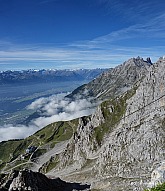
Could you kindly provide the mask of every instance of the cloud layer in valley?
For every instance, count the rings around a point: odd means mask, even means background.
[[[97,105],[97,103],[92,103],[90,99],[79,99],[72,101],[69,99],[65,98],[61,98],[58,96],[53,96],[46,98],[42,98],[38,99],[30,104],[27,108],[30,109],[38,111],[39,114],[40,112],[40,117],[36,119],[32,120],[32,122],[31,123],[39,127],[48,125],[49,124],[56,121],[65,121],[80,117],[89,115],[94,112],[95,108]]]
[[[39,127],[32,125],[28,126],[22,125],[13,126],[12,124],[7,124],[9,125],[5,125],[2,127],[0,127],[0,142],[2,141],[6,141],[12,139],[19,139],[24,138],[32,134],[38,130],[39,130]]]
[[[59,121],[65,121],[92,114],[95,110],[95,109],[98,104],[99,103],[93,103],[91,99],[79,99],[72,101],[70,99],[64,98],[64,94],[56,95],[45,98],[40,98],[36,100],[29,105],[28,104],[27,109],[30,109],[35,111],[40,114],[40,117],[31,120],[28,126],[22,125],[13,126],[11,124],[0,127],[0,141],[3,141],[11,139],[19,139],[24,138],[32,134],[48,124]]]

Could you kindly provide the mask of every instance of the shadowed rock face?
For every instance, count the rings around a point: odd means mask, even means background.
[[[28,190],[35,191],[63,191],[82,190],[87,190],[91,187],[88,185],[82,185],[79,183],[70,183],[63,181],[59,178],[51,179],[42,174],[38,172],[34,172],[30,170],[23,170],[21,171],[14,171],[8,175],[5,176],[5,175],[0,178],[0,191],[11,191],[15,190],[20,191]]]

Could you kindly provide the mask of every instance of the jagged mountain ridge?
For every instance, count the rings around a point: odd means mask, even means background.
[[[152,65],[145,62],[147,69],[141,70],[143,75],[139,75],[139,79],[135,81],[130,85],[129,90],[119,91],[112,97],[103,102],[97,109],[93,115],[71,121],[60,123],[56,123],[44,128],[32,136],[22,141],[22,147],[18,144],[16,148],[17,154],[15,158],[19,155],[18,148],[26,148],[24,141],[39,144],[38,149],[47,149],[47,151],[42,153],[37,157],[34,157],[33,166],[28,167],[34,170],[38,170],[49,175],[59,176],[67,180],[86,182],[92,184],[91,189],[108,191],[111,190],[115,191],[124,190],[137,190],[141,191],[146,188],[150,180],[151,174],[153,170],[160,166],[165,159],[165,144],[164,140],[165,134],[165,90],[164,86],[165,82],[165,58],[160,58],[157,63]],[[55,147],[53,143],[58,140],[66,141],[64,145],[61,141],[62,146],[60,151],[57,149],[61,146]],[[163,180],[162,176],[161,179],[154,179],[154,183]],[[8,143],[3,143],[3,148]],[[67,138],[66,136],[70,131],[70,134]],[[3,170],[9,170],[5,167]],[[130,71],[134,71],[129,69],[128,76]],[[63,138],[58,139],[61,135]],[[48,158],[45,157],[49,154]]]
[[[92,171],[97,176],[98,182],[96,180],[96,187],[100,186],[106,190],[113,189],[113,191],[122,190],[142,190],[147,186],[147,182],[149,181],[151,173],[165,158],[165,144],[164,140],[165,134],[164,120],[165,112],[164,108],[165,104],[164,100],[165,94],[164,85],[164,73],[165,61],[162,57],[157,63],[150,67],[145,77],[130,98],[130,96],[125,99],[126,103],[125,111],[122,113],[122,117],[118,114],[122,111],[119,107],[122,99],[125,94],[118,97],[115,104],[111,102],[105,104],[105,101],[99,112],[96,112],[101,118],[96,126],[92,124],[93,120],[89,118],[87,123],[80,127],[78,137],[82,136],[80,142],[77,136],[72,144],[76,147],[73,157],[78,155],[77,160],[80,166],[83,166],[86,162],[82,156],[86,156],[86,159],[91,159],[90,154],[93,152],[97,154],[94,147],[97,143],[89,141],[92,133],[98,128],[100,124],[106,124],[111,120],[108,126],[109,128],[104,137],[100,146],[98,146],[99,153],[96,158],[95,164]],[[116,112],[119,118],[118,118],[115,124],[112,124],[113,120],[108,118]],[[101,128],[100,133],[105,130],[105,128]],[[116,108],[116,103],[120,104]],[[80,155],[81,151],[85,154]],[[97,117],[94,121],[100,118]],[[106,109],[106,115],[104,114]],[[104,187],[102,184],[104,181]]]
[[[125,62],[123,64],[104,72],[98,77],[90,82],[90,83],[83,85],[75,90],[69,95],[66,97],[73,98],[71,99],[78,97],[92,97],[103,100],[108,98],[112,98],[132,88],[133,85],[140,82],[140,80],[144,77],[152,64],[150,59],[148,57],[146,61],[142,58],[138,57],[136,58],[132,58]]]
[[[147,185],[147,183],[154,168],[158,167],[164,159],[164,150],[165,146],[164,139],[164,103],[162,97],[165,93],[162,86],[164,78],[164,72],[163,72],[165,60],[162,57],[158,62],[149,68],[146,73],[146,77],[143,75],[143,81],[136,86],[134,90],[130,90],[132,94],[129,96],[125,94],[121,95],[114,101],[104,102],[94,115],[80,120],[79,123],[78,129],[72,141],[68,147],[60,157],[59,169],[68,167],[73,159],[80,170],[79,173],[79,178],[83,178],[84,174],[81,172],[81,168],[87,165],[90,161],[93,167],[91,169],[95,178],[100,181],[94,181],[93,187],[96,188],[100,187],[104,190],[109,190],[110,188],[114,190],[143,190]],[[98,142],[97,135],[100,135],[104,130],[106,134],[101,137],[101,143]],[[73,174],[70,176],[74,179],[78,176]],[[105,124],[108,124],[108,130],[106,129]],[[125,110],[123,112],[122,109],[125,106]],[[122,105],[124,99],[125,105],[123,105]]]

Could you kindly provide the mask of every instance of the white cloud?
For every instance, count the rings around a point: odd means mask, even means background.
[[[40,117],[34,120],[33,119],[33,124],[40,127],[43,126],[43,127],[51,123],[58,121],[66,121],[74,119],[79,117],[86,116],[90,115],[91,114],[95,111],[94,107],[93,109],[84,110],[80,110],[76,112],[73,113],[61,112],[55,115],[53,115],[49,117]]]
[[[39,130],[39,127],[38,127],[34,125],[27,126],[21,125],[14,126],[11,124],[7,124],[9,125],[5,125],[2,127],[0,127],[0,142],[2,141],[6,141],[12,139],[17,139],[24,138],[32,134],[38,130]]]
[[[80,117],[89,115],[94,112],[95,109],[98,104],[99,103],[94,102],[94,103],[90,100],[92,99],[77,99],[73,101],[69,99],[63,97],[51,96],[47,98],[42,98],[38,99],[29,105],[29,106],[26,108],[40,111],[41,117],[38,118],[33,120],[31,123],[37,126],[45,126],[53,122],[58,121],[65,121]]]
[[[63,97],[67,94],[58,94],[60,95],[56,95],[45,98],[40,98],[31,103],[26,109],[30,109],[38,111],[41,113],[41,116],[31,121],[28,126],[22,125],[18,125],[14,126],[11,124],[0,127],[0,141],[2,141],[12,139],[17,139],[24,138],[32,134],[48,124],[59,121],[65,121],[88,115],[94,113],[95,109],[98,104],[99,103],[93,103],[90,98],[89,100],[83,99],[78,99],[74,101],[72,101]]]
[[[153,38],[157,39],[161,39],[165,37],[164,28],[165,28],[165,24],[164,20],[165,18],[165,14],[161,14],[161,15],[155,17],[145,23],[141,23],[129,26],[125,28],[123,28],[119,30],[114,31],[106,35],[96,38],[91,41],[88,42],[89,46],[93,46],[91,45],[98,47],[107,47],[108,49],[107,44],[107,43],[113,43],[113,44],[121,40],[128,39],[141,38],[145,38],[153,40]],[[108,45],[112,45],[110,44],[108,44]],[[140,46],[139,48],[141,49]]]

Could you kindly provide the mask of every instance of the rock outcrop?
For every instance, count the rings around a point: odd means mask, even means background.
[[[118,93],[113,94],[113,99],[102,103],[100,109],[99,108],[93,116],[80,119],[79,125],[75,134],[68,145],[68,149],[58,157],[60,157],[59,169],[68,167],[73,162],[79,170],[80,177],[86,176],[82,170],[91,160],[95,160],[90,170],[91,176],[87,176],[86,180],[91,178],[93,188],[99,188],[103,190],[111,190],[113,187],[113,191],[124,190],[142,190],[147,187],[152,172],[165,158],[165,105],[165,60],[161,57],[158,62],[153,65],[151,65],[139,58],[136,59],[132,59],[120,66],[114,69],[114,71],[118,71],[120,67],[125,67],[119,72],[127,73],[131,83],[134,78],[138,79],[129,85],[127,91],[121,91],[122,83],[116,89]],[[129,70],[132,66],[135,68],[130,71],[136,71],[131,75]],[[95,125],[96,118],[99,122]],[[105,92],[109,92],[108,88]],[[129,84],[129,79],[126,83]],[[71,178],[75,177],[73,174]]]
[[[15,191],[13,190],[19,191],[23,191],[27,190],[32,191],[69,191],[76,190],[87,190],[91,187],[88,185],[82,185],[78,183],[68,183],[64,181],[63,181],[59,178],[53,179],[49,178],[42,174],[37,172],[35,172],[28,170],[24,169],[26,170],[16,171],[14,171],[8,175],[4,176],[0,181],[0,191]]]

